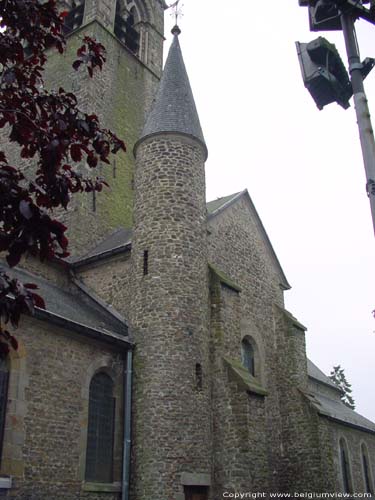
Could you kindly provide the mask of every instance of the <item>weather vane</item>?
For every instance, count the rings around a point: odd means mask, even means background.
[[[180,4],[180,0],[177,0],[168,7],[172,9],[171,17],[172,16],[176,17],[175,18],[175,24],[178,25],[178,21],[183,15],[182,9],[183,5],[184,4],[178,5]]]

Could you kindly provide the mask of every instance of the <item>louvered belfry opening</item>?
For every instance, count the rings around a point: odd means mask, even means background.
[[[117,0],[116,6],[116,10],[114,32],[120,41],[132,52],[137,55],[139,51],[139,47],[140,35],[135,26],[138,20],[136,8],[133,1],[123,0]]]
[[[84,0],[73,0],[71,8],[68,13],[65,19],[64,28],[65,34],[68,34],[81,26],[83,22],[84,10],[85,4]]]
[[[90,384],[89,395],[88,427],[87,438],[86,463],[86,470],[85,477],[86,481],[95,482],[111,483],[113,479],[113,453],[114,431],[115,399],[113,396],[113,382],[110,376],[102,372],[98,372],[92,379]]]
[[[6,361],[0,359],[0,465],[1,461],[3,444],[5,425],[5,421],[7,404],[8,391],[9,373]]]

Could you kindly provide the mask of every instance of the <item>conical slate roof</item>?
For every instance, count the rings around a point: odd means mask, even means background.
[[[172,31],[174,36],[154,103],[138,142],[147,137],[164,132],[175,132],[185,134],[193,137],[197,139],[206,147],[193,95],[183,59],[178,37],[180,30],[176,26]]]

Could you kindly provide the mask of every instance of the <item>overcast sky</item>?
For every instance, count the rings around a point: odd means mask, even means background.
[[[206,170],[208,200],[248,189],[292,288],[285,294],[286,306],[308,329],[306,336],[308,356],[328,375],[334,364],[341,364],[352,386],[358,412],[375,421],[374,382],[375,322],[371,312],[375,307],[374,285],[375,281],[374,257],[375,247],[369,204],[365,191],[366,182],[353,106],[346,111],[334,103],[319,111],[303,84],[294,41],[308,42],[320,35],[335,43],[346,65],[347,64],[342,32],[309,32],[307,9],[298,6],[298,0],[231,0],[182,0],[184,15],[179,23],[182,30],[180,40],[209,152]],[[356,24],[362,57],[375,57],[375,27],[359,20]],[[375,121],[375,68],[366,81],[366,90]],[[167,50],[171,39],[170,31],[173,21],[167,10],[166,16]]]

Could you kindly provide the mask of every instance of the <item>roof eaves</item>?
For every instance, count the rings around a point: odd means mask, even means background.
[[[321,402],[319,395],[311,392],[307,392],[303,390],[299,391],[310,401],[311,405],[315,408],[319,415],[332,421],[339,423],[339,424],[373,434],[375,434],[375,424],[360,415],[352,410],[351,410],[356,418],[359,418],[366,421],[362,424],[358,422],[348,420],[348,417],[342,416],[341,418],[338,416],[332,414],[332,412],[324,407],[327,403]],[[338,403],[332,400],[326,399],[336,404]],[[341,403],[344,407],[344,403]],[[322,397],[320,394],[320,398]]]
[[[128,338],[106,330],[98,329],[85,325],[85,324],[76,322],[52,312],[38,308],[35,308],[35,312],[33,316],[39,320],[46,321],[53,323],[54,325],[73,330],[88,337],[104,341],[113,345],[121,346],[127,349],[133,348],[133,344]]]
[[[318,410],[318,413],[323,417],[329,420],[351,428],[357,429],[367,433],[374,434],[375,436],[375,429],[371,429],[367,427],[361,426],[361,425],[346,421],[332,416],[327,413],[329,412],[324,412],[324,410]]]
[[[131,247],[131,242],[127,243],[110,249],[88,257],[79,258],[78,260],[69,263],[70,268],[74,269],[78,269],[83,266],[93,263],[130,251]]]

